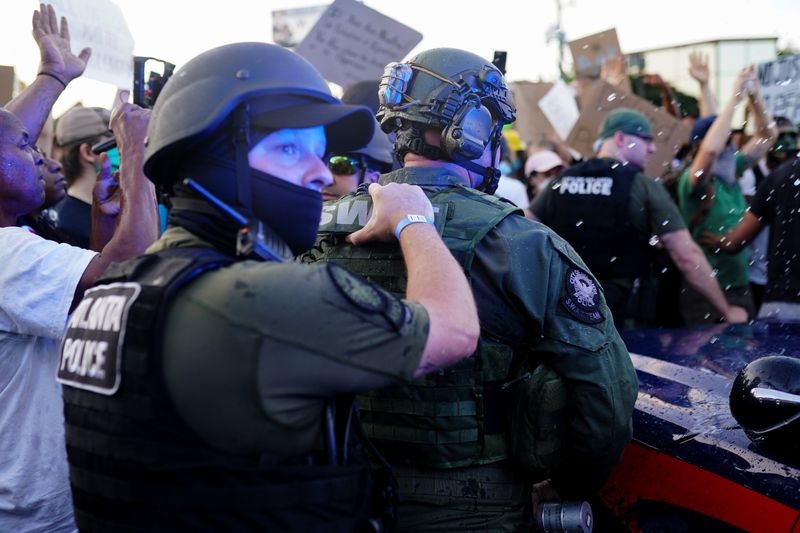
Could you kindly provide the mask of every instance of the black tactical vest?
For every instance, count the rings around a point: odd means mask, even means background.
[[[515,364],[515,353],[522,353],[528,347],[514,346],[483,327],[476,354],[455,365],[428,375],[406,386],[371,392],[358,398],[364,427],[369,438],[392,464],[444,468],[493,463],[508,457],[509,399],[522,390],[507,382],[514,381],[511,370]],[[405,295],[407,272],[397,243],[373,244],[363,247],[353,247],[344,242],[344,236],[365,224],[371,207],[369,196],[354,194],[325,206],[317,245],[304,259],[308,261],[333,261],[401,296]],[[520,210],[511,204],[468,188],[443,182],[440,187],[425,190],[435,212],[435,224],[445,244],[460,264],[469,279],[477,244],[502,220]],[[535,451],[537,460],[555,455],[560,447],[548,436],[539,435],[540,447]],[[559,401],[549,402],[547,406],[555,417],[564,410],[563,397]],[[389,175],[399,181],[419,170],[402,169]],[[530,373],[519,381],[540,384],[541,371],[535,380]],[[548,369],[548,379],[553,377]]]
[[[633,226],[629,209],[631,188],[638,170],[612,159],[591,159],[568,169],[552,183],[543,221],[573,246],[597,279],[632,278],[642,277],[647,275],[650,262],[649,247]]]
[[[73,313],[62,348],[59,379],[64,385],[66,440],[76,521],[81,531],[184,531],[207,530],[232,531],[353,531],[366,520],[370,489],[369,473],[364,461],[360,465],[334,466],[330,461],[312,454],[286,459],[265,453],[258,456],[235,455],[208,446],[183,422],[170,400],[161,369],[162,327],[169,302],[184,285],[203,273],[229,264],[233,260],[211,249],[173,248],[112,266]]]

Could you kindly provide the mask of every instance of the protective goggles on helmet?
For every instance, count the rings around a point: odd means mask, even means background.
[[[366,169],[366,164],[364,160],[342,155],[333,155],[328,158],[327,163],[328,168],[333,174],[342,175],[351,175],[361,173]]]

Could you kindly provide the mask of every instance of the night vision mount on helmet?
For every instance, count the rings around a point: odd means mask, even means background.
[[[482,189],[491,194],[496,187],[500,174],[495,165],[496,151],[500,144],[502,126],[514,121],[516,112],[510,92],[501,73],[493,64],[474,54],[458,49],[440,48],[423,52],[406,62],[388,64],[382,78],[379,91],[380,106],[377,117],[384,132],[397,132],[396,152],[400,161],[408,151],[432,159],[449,160],[484,177]],[[425,143],[422,128],[426,127],[441,130],[440,147]],[[492,158],[490,167],[481,167],[473,161],[480,158],[487,145],[491,145]]]

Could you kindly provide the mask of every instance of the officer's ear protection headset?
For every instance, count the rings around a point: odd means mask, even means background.
[[[501,74],[488,68],[483,70],[476,77],[472,72],[466,75],[479,78],[474,80],[466,80],[462,74],[457,82],[424,66],[410,63],[390,63],[386,68],[380,85],[379,102],[383,108],[392,111],[400,111],[415,106],[420,106],[424,115],[445,124],[441,133],[439,150],[449,159],[470,170],[484,176],[484,189],[495,188],[499,173],[495,166],[496,151],[499,146],[503,121],[495,118],[481,99],[481,95],[468,82],[484,87],[497,87],[499,83]],[[425,101],[410,98],[407,93],[414,74],[414,69],[444,82],[440,86],[425,97]],[[490,168],[482,167],[471,161],[481,157],[488,143],[492,143],[492,160]]]

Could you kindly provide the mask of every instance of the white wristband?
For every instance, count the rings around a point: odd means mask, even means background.
[[[423,215],[407,214],[397,225],[394,231],[395,236],[399,242],[400,238],[400,234],[404,228],[405,228],[409,225],[416,223],[426,223],[434,226],[434,220],[430,219]]]

